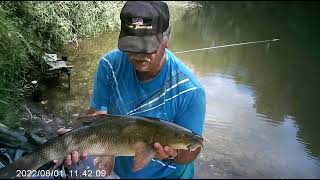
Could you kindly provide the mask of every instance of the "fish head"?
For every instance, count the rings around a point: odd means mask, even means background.
[[[203,143],[204,139],[200,136],[196,134],[189,132],[184,132],[186,131],[180,132],[178,131],[177,133],[176,131],[173,137],[175,138],[170,139],[168,145],[175,149],[185,149],[190,151],[194,151],[195,150],[199,147],[202,147],[203,149]]]
[[[158,142],[163,145],[173,147],[171,148],[178,149],[183,149],[187,150],[192,151],[196,150],[198,147],[202,147],[203,149],[203,145],[204,139],[200,136],[188,129],[173,123],[165,122],[164,123],[166,124],[165,128],[160,128],[156,130],[158,133],[158,138],[157,142]]]

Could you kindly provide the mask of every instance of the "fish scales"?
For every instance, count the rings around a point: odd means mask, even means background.
[[[106,115],[104,116],[98,116],[95,118],[90,117],[92,122],[88,125],[75,129],[61,136],[56,137],[49,140],[32,153],[26,155],[5,167],[0,169],[0,178],[13,178],[16,174],[16,170],[35,170],[47,163],[53,160],[61,160],[73,151],[86,152],[90,155],[103,156],[110,156],[114,157],[119,156],[134,156],[136,161],[133,167],[135,171],[139,170],[145,166],[151,160],[150,157],[154,154],[153,143],[158,142],[163,145],[168,145],[177,149],[195,149],[195,147],[202,146],[203,139],[190,131],[171,123],[135,116],[126,116]],[[145,157],[148,161],[144,161]]]

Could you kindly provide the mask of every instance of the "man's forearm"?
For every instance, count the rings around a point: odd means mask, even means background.
[[[175,162],[181,164],[185,164],[189,163],[195,159],[197,157],[201,151],[201,147],[199,147],[194,151],[190,152],[189,150],[179,150],[178,154],[174,159]]]

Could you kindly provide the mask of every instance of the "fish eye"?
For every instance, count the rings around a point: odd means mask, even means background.
[[[175,136],[177,139],[182,139],[184,136],[184,134],[178,133],[176,133]]]
[[[181,138],[181,135],[178,133],[177,134],[176,132],[175,137],[179,139]]]

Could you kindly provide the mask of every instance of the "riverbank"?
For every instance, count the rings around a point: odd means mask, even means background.
[[[54,53],[69,43],[77,43],[83,39],[87,38],[96,37],[105,32],[116,31],[120,29],[120,11],[125,2],[120,1],[116,2],[69,2],[60,1],[56,2],[0,2],[0,68],[1,72],[0,81],[0,123],[17,130],[24,131],[29,121],[46,116],[44,119],[50,120],[54,119],[40,107],[30,108],[31,99],[33,88],[31,84],[31,80],[41,80],[43,71],[43,61],[42,57],[45,52],[52,52]],[[185,11],[201,6],[191,1],[178,2],[174,1],[167,1],[170,10],[172,23],[181,17]]]

